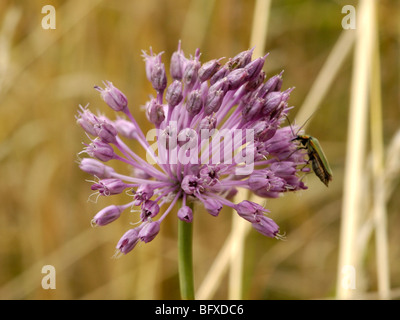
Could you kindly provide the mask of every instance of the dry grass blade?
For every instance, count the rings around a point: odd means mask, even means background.
[[[383,134],[382,112],[381,91],[380,59],[379,48],[379,43],[376,20],[374,11],[373,23],[374,29],[374,37],[375,41],[371,80],[371,117],[371,141],[373,168],[372,172],[374,184],[373,197],[374,195],[374,212],[376,235],[376,249],[378,289],[380,299],[390,299],[390,282],[389,259],[388,246],[386,201],[385,203],[386,194],[384,178],[384,157]]]
[[[342,271],[344,267],[351,266],[357,270],[359,257],[356,250],[357,232],[360,223],[359,219],[361,214],[362,206],[362,195],[363,179],[367,126],[368,102],[368,88],[373,45],[371,22],[373,18],[373,0],[362,0],[360,4],[357,17],[358,19],[356,44],[354,55],[353,74],[351,92],[347,146],[345,167],[342,212],[337,287],[337,299],[348,299],[354,297],[354,290],[350,289],[342,284]]]

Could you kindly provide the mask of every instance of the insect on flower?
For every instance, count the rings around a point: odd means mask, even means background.
[[[309,161],[311,161],[313,171],[320,180],[327,186],[332,179],[332,171],[329,165],[328,161],[318,140],[314,137],[307,135],[299,135],[293,140],[298,140],[304,147],[307,151],[309,157]]]
[[[319,142],[318,139],[312,136],[303,134],[299,134],[299,132],[304,126],[311,117],[310,116],[298,130],[296,134],[292,132],[295,137],[292,141],[299,141],[302,146],[303,147],[299,147],[306,150],[314,172],[317,177],[328,187],[329,182],[332,181],[333,174],[327,159]],[[290,122],[288,118],[289,124]]]

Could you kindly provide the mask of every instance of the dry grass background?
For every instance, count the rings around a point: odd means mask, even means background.
[[[93,88],[103,80],[110,80],[127,95],[133,113],[146,129],[150,127],[140,107],[153,92],[145,76],[141,50],[151,46],[155,52],[165,51],[164,58],[170,57],[180,38],[186,55],[200,47],[203,61],[216,57],[230,57],[249,47],[255,2],[239,0],[160,0],[16,1],[2,0],[0,7],[0,299],[179,299],[177,264],[176,220],[170,216],[164,223],[159,236],[151,243],[137,247],[134,251],[118,260],[112,259],[115,244],[131,222],[129,214],[105,228],[90,228],[90,221],[93,215],[107,204],[122,201],[123,196],[110,199],[100,198],[97,204],[87,202],[90,191],[87,175],[79,170],[76,160],[85,137],[74,118],[79,104],[87,104],[112,116]],[[246,299],[309,299],[336,297],[341,220],[348,128],[354,60],[352,52],[343,59],[307,128],[307,132],[320,140],[334,173],[334,179],[328,189],[313,175],[305,177],[310,190],[267,201],[271,214],[287,235],[286,241],[265,238],[254,231],[249,233],[244,246],[242,297]],[[375,242],[376,221],[372,210],[377,177],[371,173],[379,172],[379,189],[386,188],[383,200],[388,227],[383,229],[389,254],[386,258],[391,298],[400,298],[399,200],[400,140],[399,78],[400,2],[383,0],[376,3],[380,59],[376,62],[381,75],[368,92],[381,91],[376,101],[382,101],[382,131],[367,131],[383,139],[378,158],[384,161],[380,171],[370,171],[371,161],[377,152],[367,135],[361,198],[363,215],[357,234],[357,279],[356,298],[377,298],[379,241]],[[315,81],[341,34],[345,34],[341,26],[342,7],[347,4],[358,5],[358,1],[273,0],[271,4],[265,52],[270,52],[265,68],[269,76],[284,70],[284,88],[296,86],[290,101],[298,110],[315,86]],[[199,288],[231,229],[231,212],[225,209],[216,220],[198,209],[194,229],[194,257],[195,287]],[[57,30],[41,29],[41,7],[47,4],[56,6]],[[56,267],[56,290],[44,290],[41,286],[41,267],[48,264]],[[232,280],[224,273],[218,280],[215,293],[207,298],[226,299]]]

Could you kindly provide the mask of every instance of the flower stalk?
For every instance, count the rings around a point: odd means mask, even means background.
[[[193,256],[192,252],[193,232],[193,223],[187,222],[178,218],[178,258],[179,274],[179,278],[181,297],[184,300],[194,300],[195,298],[194,284],[193,269]],[[191,205],[191,209],[193,209],[193,205]]]

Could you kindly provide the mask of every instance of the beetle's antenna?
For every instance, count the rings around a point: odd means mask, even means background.
[[[314,111],[305,121],[297,131],[296,134],[294,132],[290,121],[287,115],[285,115],[286,118],[288,122],[292,132],[293,136],[297,136],[301,129],[303,129],[309,120],[312,118],[316,111]]]
[[[285,115],[285,116],[289,124],[289,126],[294,137],[298,136],[297,135],[297,134],[294,133],[291,122],[290,121],[290,120],[286,114]]]

